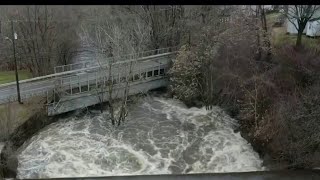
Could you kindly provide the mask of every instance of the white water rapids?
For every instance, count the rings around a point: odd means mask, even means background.
[[[18,178],[37,178],[103,176],[151,174],[228,172],[253,171],[263,170],[262,161],[249,143],[233,130],[236,125],[236,121],[225,114],[220,108],[216,107],[209,111],[204,108],[187,108],[184,104],[177,100],[155,97],[148,97],[141,100],[129,108],[129,114],[126,119],[126,123],[117,128],[111,128],[107,113],[62,119],[55,123],[48,126],[20,148],[18,171]]]

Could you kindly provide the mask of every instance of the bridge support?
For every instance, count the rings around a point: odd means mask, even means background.
[[[49,104],[47,108],[48,114],[50,116],[52,116],[79,109],[94,105],[100,103],[100,97],[99,99],[100,92],[93,92],[91,91],[89,92],[62,98],[59,102],[60,106],[58,107],[57,108],[56,103],[50,104]],[[131,95],[138,94],[142,92],[144,93],[150,90],[155,89],[162,87],[166,87],[168,84],[168,78],[158,77],[156,78],[151,79],[153,80],[145,81],[140,81],[133,83],[130,84],[129,95]],[[113,98],[122,98],[126,90],[121,86],[113,90],[118,92],[117,93],[113,93]],[[103,102],[105,102],[109,100],[109,96],[105,96],[101,98],[103,98]],[[103,93],[104,94],[108,93],[107,92],[107,91]]]

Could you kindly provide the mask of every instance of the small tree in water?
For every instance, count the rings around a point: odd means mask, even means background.
[[[83,29],[84,39],[89,45],[94,47],[99,67],[99,85],[97,89],[97,95],[102,106],[103,101],[107,99],[109,108],[110,118],[112,125],[117,126],[124,122],[128,113],[127,104],[130,87],[130,81],[132,81],[132,70],[134,62],[120,62],[120,60],[126,60],[121,57],[125,54],[132,54],[140,50],[144,41],[144,39],[130,29],[124,27],[125,24],[115,23],[113,19],[108,20],[103,18],[95,24],[90,23],[84,24]],[[137,25],[133,24],[131,28],[141,27],[138,21]],[[132,39],[137,37],[139,41],[138,45],[132,41],[137,41],[137,39]]]

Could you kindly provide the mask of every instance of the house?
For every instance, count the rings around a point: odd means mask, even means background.
[[[320,36],[320,20],[316,20],[314,21],[309,21],[307,24],[305,30],[306,28],[306,35],[312,37]]]
[[[268,11],[269,10],[273,10],[274,8],[274,6],[272,5],[263,5],[263,8]]]
[[[320,36],[320,20],[315,20],[317,21],[311,21],[307,22],[306,26],[303,32],[303,34],[307,34],[305,35],[313,37],[318,36]],[[287,33],[292,34],[297,34],[298,32],[295,26],[293,25],[295,24],[297,27],[298,25],[296,18],[291,20],[296,22],[293,24],[292,22],[287,19],[286,20],[286,25]],[[314,14],[312,18],[320,17],[320,9],[319,8]],[[291,4],[289,7],[289,9],[291,5],[292,6]]]
[[[294,24],[287,19],[286,18],[287,33],[292,34],[298,34],[298,32],[295,26],[295,25],[298,26],[297,20],[296,19]],[[306,31],[306,27],[303,32],[305,35]]]

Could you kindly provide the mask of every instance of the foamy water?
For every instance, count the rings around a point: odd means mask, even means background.
[[[216,107],[209,111],[204,108],[187,108],[180,101],[169,99],[152,97],[145,98],[131,107],[125,124],[117,128],[113,128],[110,124],[107,113],[96,115],[88,115],[83,117],[62,119],[55,123],[50,125],[20,148],[18,172],[18,178],[80,177],[87,176],[105,176],[151,174],[190,173],[258,171],[264,169],[257,153],[253,151],[251,145],[237,133],[232,130],[237,126],[236,121],[225,114],[220,108]]]

